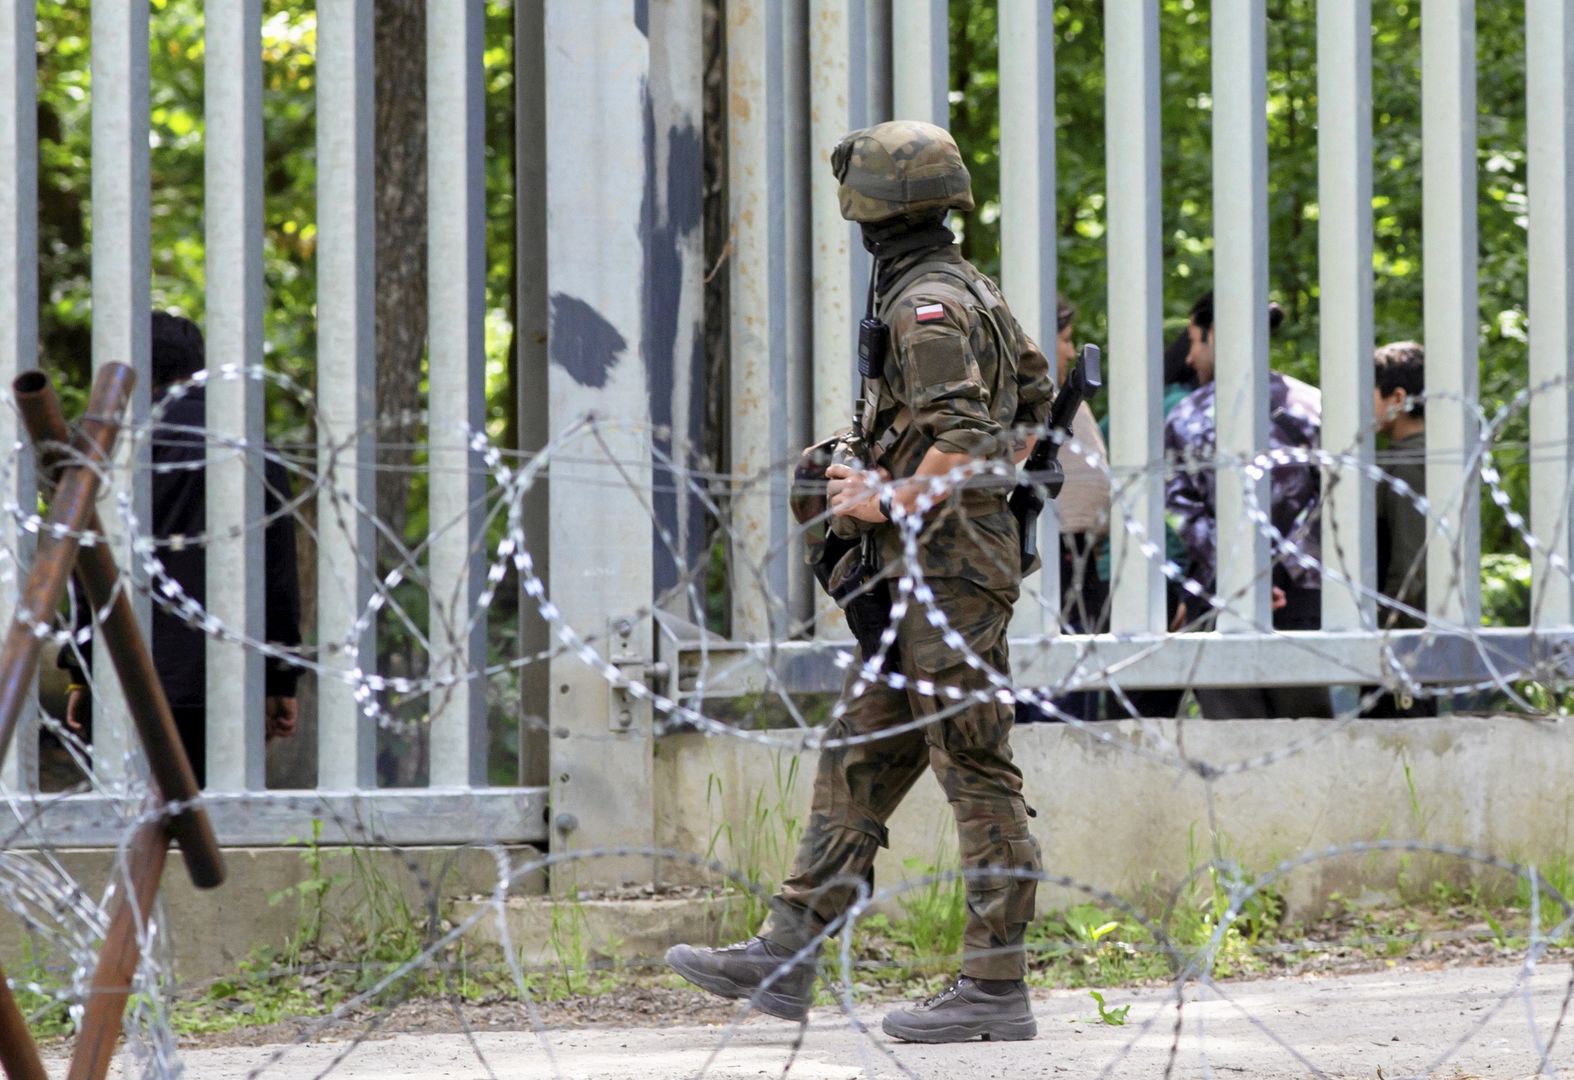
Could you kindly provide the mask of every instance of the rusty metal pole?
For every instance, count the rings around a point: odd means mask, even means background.
[[[121,1030],[123,1014],[140,956],[139,930],[151,926],[151,909],[157,893],[168,850],[166,820],[162,817],[140,824],[128,848],[126,890],[117,901],[93,977],[76,1046],[67,1076],[69,1080],[105,1080]]]
[[[0,650],[0,760],[5,756],[35,676],[42,639],[33,632],[33,625],[51,620],[69,575],[77,546],[75,536],[83,531],[92,515],[98,476],[90,469],[75,469],[63,480],[51,503],[50,524],[65,535],[53,535],[53,529],[43,536],[17,612]],[[107,459],[118,435],[118,418],[123,411],[133,376],[129,368],[106,368],[96,382],[82,441]],[[46,1075],[22,1014],[0,971],[0,1063],[10,1080],[44,1080]],[[47,377],[34,370],[17,379],[18,400],[45,395],[54,401]]]
[[[35,631],[36,624],[52,622],[75,560],[78,538],[93,514],[98,475],[92,468],[77,468],[64,474],[51,502],[48,526],[41,535],[32,568],[0,652],[0,758],[6,753],[35,678],[42,639]],[[119,434],[119,418],[125,407],[134,376],[130,369],[117,365],[104,368],[95,384],[79,445],[93,459],[107,461]],[[31,405],[42,400],[55,401],[48,377],[32,370],[18,377],[15,384],[18,406],[26,413]]]
[[[98,630],[98,640],[111,657],[144,748],[153,777],[164,800],[183,804],[168,820],[170,833],[180,844],[192,882],[200,888],[215,888],[225,878],[222,860],[207,812],[195,803],[200,793],[191,764],[172,720],[168,702],[126,592],[118,588],[119,572],[107,544],[78,547],[73,540],[79,577],[96,612],[107,611]],[[17,380],[17,404],[34,446],[43,448],[73,444],[57,400],[46,378],[31,372]],[[85,423],[83,436],[74,441],[77,452],[95,463],[98,449]],[[91,465],[80,465],[63,473],[55,501],[60,500],[73,476],[95,473]],[[89,498],[87,514],[75,531],[103,532]],[[70,456],[46,449],[43,468],[59,467]],[[98,387],[117,366],[106,367],[95,385],[95,402]],[[5,655],[0,653],[0,679],[6,678]],[[89,417],[112,415],[98,412],[90,402]],[[58,592],[45,610],[52,612],[59,599]],[[7,734],[0,728],[0,755]],[[46,555],[42,541],[36,566]]]
[[[0,970],[0,1064],[9,1080],[49,1080],[20,1009],[9,989],[3,970]]]

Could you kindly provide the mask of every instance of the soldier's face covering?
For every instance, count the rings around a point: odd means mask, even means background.
[[[955,243],[955,236],[945,224],[945,211],[915,219],[900,217],[878,222],[860,224],[864,247],[878,259],[884,260],[912,252]]]

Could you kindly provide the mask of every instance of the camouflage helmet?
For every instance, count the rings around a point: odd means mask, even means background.
[[[933,209],[973,210],[970,177],[955,141],[945,129],[921,121],[890,121],[846,134],[831,155],[832,168],[839,183],[840,209],[845,219],[862,223],[878,222],[904,214]]]

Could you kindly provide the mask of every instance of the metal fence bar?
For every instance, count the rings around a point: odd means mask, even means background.
[[[1110,458],[1116,479],[1111,526],[1112,562],[1111,629],[1118,634],[1157,631],[1165,627],[1165,589],[1160,567],[1164,538],[1163,477],[1155,468],[1162,460],[1162,287],[1160,187],[1158,0],[1107,5],[1105,16],[1106,117],[1109,346]],[[1144,545],[1159,553],[1149,558]]]
[[[14,2],[0,5],[0,90],[0,386],[9,387],[17,375],[37,366],[38,340],[36,37],[34,2]],[[0,541],[19,561],[0,569],[0,620],[10,621],[23,579],[21,564],[31,560],[32,535],[16,527],[11,508],[31,509],[36,503],[36,489],[31,450],[20,450],[0,496],[6,510]],[[0,763],[0,791],[19,793],[37,789],[37,743],[32,704],[27,705],[10,753]],[[0,452],[9,456],[23,434],[14,408],[0,408]]]
[[[730,260],[731,466],[738,487],[732,502],[732,636],[759,640],[785,630],[780,600],[789,595],[789,514],[784,492],[779,489],[788,455],[800,448],[790,446],[789,416],[772,378],[784,377],[789,362],[786,354],[788,165],[785,159],[784,0],[745,3],[735,0],[727,6],[729,99],[735,103],[728,118],[729,204],[733,250]]]
[[[808,177],[812,219],[813,357],[813,433],[819,439],[850,423],[858,381],[855,366],[857,326],[869,270],[869,257],[861,243],[858,227],[842,218],[837,187],[830,168],[830,154],[843,134],[869,124],[868,89],[864,76],[869,36],[869,5],[867,0],[811,0],[809,46],[810,86],[810,148],[813,165]]]
[[[485,9],[471,0],[431,0],[427,14],[427,150],[429,201],[428,260],[430,326],[429,345],[429,515],[433,531],[430,556],[430,636],[435,650],[433,673],[455,681],[432,691],[430,710],[430,780],[434,786],[484,785],[487,777],[486,683],[472,681],[468,674],[487,665],[486,614],[476,603],[485,587],[484,518],[485,477],[468,448],[469,435],[485,429],[485,316],[486,294],[483,47]]]
[[[1320,4],[1318,18],[1319,337],[1323,401],[1337,406],[1323,409],[1322,446],[1330,452],[1352,455],[1362,465],[1373,459],[1373,290],[1371,32],[1370,0],[1351,0],[1346,4]],[[1375,490],[1369,475],[1357,468],[1327,469],[1323,478],[1322,557],[1327,566],[1352,580],[1353,585],[1340,584],[1324,576],[1322,627],[1332,630],[1374,626],[1375,601],[1359,587],[1371,588],[1376,578]]]
[[[653,646],[650,617],[636,617],[652,600],[651,545],[629,542],[627,530],[607,525],[647,520],[642,495],[651,483],[646,309],[642,291],[650,226],[642,211],[643,192],[627,178],[646,175],[645,110],[651,46],[636,19],[636,8],[551,0],[546,7],[546,98],[548,226],[546,256],[551,308],[549,338],[550,430],[561,433],[590,413],[608,420],[552,462],[549,600],[610,661],[644,682]],[[570,651],[553,657],[552,822],[554,851],[653,842],[653,753],[650,705],[610,685],[601,672]],[[651,859],[632,856],[596,859],[553,879],[555,889],[588,882],[650,881],[655,872]],[[740,248],[731,256],[733,265],[751,256]]]
[[[863,61],[864,81],[868,113],[867,124],[874,124],[895,118],[893,77],[894,55],[893,6],[895,0],[864,0],[866,7],[867,40]]]
[[[263,385],[243,373],[261,362],[263,333],[261,0],[238,0],[208,7],[205,24],[205,100],[204,137],[207,342],[219,369],[239,367],[240,377],[210,379],[206,393],[206,424],[218,437],[209,444],[205,482],[207,529],[210,539],[206,549],[207,611],[214,619],[256,641],[264,637],[263,490]],[[238,791],[261,788],[264,784],[263,661],[257,650],[209,637],[206,645],[207,785],[211,790]]]
[[[1572,668],[1567,658],[1549,664],[1574,637],[1567,628],[1534,633],[1523,628],[1490,628],[1469,637],[1411,629],[1378,634],[1366,629],[1347,631],[1290,631],[1272,635],[1217,632],[1067,635],[1051,640],[1011,639],[1012,684],[1061,694],[1114,685],[1130,690],[1195,685],[1239,688],[1373,682],[1397,663],[1422,684],[1454,685],[1520,678],[1567,678]],[[702,671],[705,701],[758,693],[835,693],[846,678],[830,642],[713,643],[704,653],[690,645],[674,652],[678,695],[690,696]]]
[[[948,70],[948,0],[902,0],[892,6],[891,30],[892,46],[892,91],[894,118],[926,121],[944,127],[949,127]]]
[[[1057,324],[1056,204],[1053,9],[1034,0],[1003,0],[998,10],[1000,121],[1001,283],[1013,313],[1023,328],[1053,356]],[[1043,569],[1025,579],[1010,628],[1015,636],[1059,632],[1061,603],[1058,522],[1052,509],[1040,516],[1039,550],[1043,553]]]
[[[1433,510],[1427,560],[1428,612],[1436,620],[1472,626],[1479,622],[1479,485],[1474,459],[1479,443],[1479,426],[1474,414],[1479,390],[1478,348],[1479,306],[1477,291],[1475,8],[1473,0],[1425,0],[1421,17],[1422,81],[1423,288],[1426,351],[1427,492]]]
[[[546,794],[542,788],[495,788],[461,790],[414,788],[361,791],[206,793],[204,801],[215,831],[230,846],[260,846],[304,843],[320,825],[323,845],[406,846],[466,845],[481,837],[494,844],[539,843],[545,840]],[[126,839],[126,822],[140,812],[140,800],[97,794],[28,796],[0,807],[0,825],[6,832],[8,849],[25,850],[71,847],[115,847]]]
[[[515,0],[515,44],[516,252],[544,252],[547,240],[544,0]],[[547,395],[542,392],[548,381],[548,280],[543,259],[517,257],[518,293],[515,340],[518,351],[517,411],[522,451],[539,452],[551,438]],[[520,670],[519,783],[527,785],[546,785],[549,772],[548,720],[551,692],[549,665],[537,662]],[[527,543],[539,576],[549,578],[551,553],[547,543],[550,510],[548,478],[542,475],[525,495],[524,522]],[[538,655],[551,646],[551,629],[520,582],[520,655]]]
[[[1574,404],[1574,172],[1574,16],[1564,0],[1526,0],[1528,149],[1530,385],[1555,384],[1536,393],[1530,404],[1531,458],[1530,529],[1542,546],[1532,550],[1532,626],[1565,626],[1574,620],[1574,590],[1570,584],[1571,528],[1570,516],[1571,414]],[[1550,555],[1564,560],[1562,570],[1548,564]]]
[[[318,290],[317,355],[318,460],[325,487],[318,499],[317,637],[321,663],[348,671],[376,669],[375,633],[371,627],[353,639],[354,656],[345,646],[355,620],[365,612],[373,590],[376,509],[374,421],[376,416],[374,175],[373,26],[371,5],[350,0],[325,0],[318,6],[317,45]],[[375,723],[363,713],[350,682],[321,676],[318,680],[318,787],[338,791],[375,788]]]
[[[108,363],[127,363],[138,375],[129,413],[133,424],[147,421],[150,399],[150,299],[149,76],[148,5],[129,3],[95,5],[91,26],[92,278],[92,362],[95,373]],[[129,710],[117,681],[106,667],[94,683],[94,767],[100,778],[112,786],[124,781],[132,740]],[[147,440],[126,439],[133,467],[114,471],[114,498],[127,499],[144,536],[150,531],[151,492]],[[145,579],[139,556],[132,552],[117,508],[101,515],[106,531],[121,538],[115,542],[116,557],[131,581]],[[137,591],[131,599],[140,625],[149,626],[151,606],[145,594]]]
[[[658,519],[653,530],[656,593],[665,609],[690,622],[703,623],[704,614],[693,601],[703,585],[691,590],[705,557],[706,515],[692,470],[701,463],[708,388],[704,358],[704,239],[702,226],[704,183],[703,120],[705,64],[704,13],[702,0],[671,0],[648,8],[651,54],[649,124],[651,153],[646,162],[644,184],[652,216],[647,258],[651,342],[647,351],[652,379],[652,418],[657,449],[676,459],[674,468],[657,467],[651,500]],[[794,400],[806,401],[810,346],[806,340],[790,351],[803,383]],[[807,326],[812,299],[806,279],[796,293],[802,323]],[[807,262],[807,223],[803,223],[798,257]],[[807,144],[797,158],[807,170]],[[804,601],[809,596],[805,582],[798,591]]]
[[[783,172],[785,199],[783,229],[783,306],[780,310],[786,365],[772,371],[772,397],[786,417],[783,462],[814,441],[814,362],[812,352],[814,335],[812,242],[813,224],[812,184],[826,179],[811,168],[811,94],[809,66],[809,16],[807,0],[793,0],[783,6],[782,42]],[[784,624],[793,635],[813,628],[816,593],[812,571],[797,553],[797,545],[789,542],[786,554],[787,584]],[[787,503],[787,467],[772,470],[770,496],[777,507]]]
[[[1217,618],[1220,630],[1249,631],[1270,625],[1267,539],[1248,513],[1252,506],[1267,510],[1269,489],[1266,478],[1253,480],[1239,464],[1268,447],[1267,288],[1266,21],[1263,0],[1218,0],[1212,10],[1214,230],[1214,335],[1216,378],[1216,438],[1217,596],[1229,605]]]
[[[869,273],[869,256],[862,244],[858,227],[842,218],[837,187],[830,168],[831,152],[845,133],[869,125],[869,87],[865,76],[870,38],[871,5],[868,0],[809,0],[809,169],[808,178],[811,222],[812,358],[811,438],[820,439],[849,424],[859,384],[855,366],[857,327]],[[816,634],[845,637],[845,622],[838,607],[822,601],[817,608]]]

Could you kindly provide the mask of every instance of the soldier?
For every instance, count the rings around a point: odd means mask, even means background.
[[[970,177],[950,133],[924,122],[889,122],[847,134],[831,155],[844,218],[860,223],[865,245],[874,256],[870,311],[890,329],[884,367],[865,374],[859,427],[868,471],[834,463],[826,472],[833,532],[863,531],[888,583],[906,574],[900,521],[917,511],[920,494],[941,498],[918,524],[917,567],[934,599],[909,603],[884,670],[902,672],[901,690],[850,671],[843,712],[827,731],[830,740],[876,737],[821,752],[810,819],[792,875],[783,885],[760,937],[717,950],[675,945],[666,959],[686,979],[722,997],[749,997],[762,1012],[802,1020],[813,997],[818,937],[833,933],[871,875],[877,849],[887,846],[886,821],[927,766],[932,767],[955,814],[966,881],[967,922],[961,975],[943,993],[886,1017],[886,1034],[920,1042],[1033,1038],[1037,1033],[1025,980],[1024,932],[1032,916],[1041,858],[1008,742],[1014,709],[994,697],[988,672],[969,663],[970,656],[997,673],[1009,673],[1006,631],[1022,577],[1016,521],[1006,507],[1011,466],[1028,454],[1033,440],[1013,434],[1043,426],[1054,390],[1046,358],[1013,318],[996,284],[962,258],[944,221],[949,210],[973,210]],[[963,691],[960,702],[932,688]],[[964,650],[946,641],[948,631],[960,636]],[[815,954],[788,966],[799,950]]]

